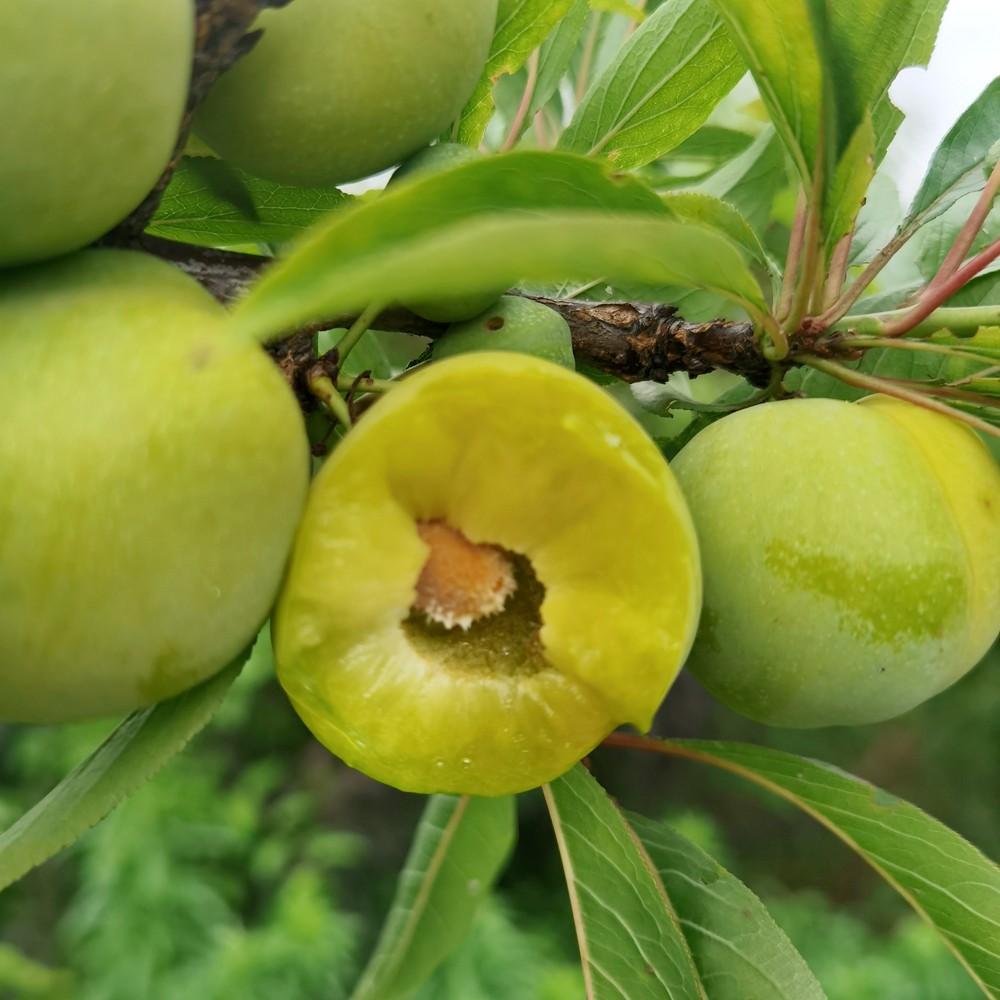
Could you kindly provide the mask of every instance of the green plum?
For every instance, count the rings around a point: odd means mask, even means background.
[[[0,5],[0,115],[5,137],[0,166],[0,267],[37,261],[78,249],[103,235],[132,211],[152,189],[167,164],[175,144],[187,96],[194,40],[194,5],[192,0],[161,0],[142,4],[129,0],[22,0]]]
[[[450,168],[481,159],[483,154],[473,147],[461,143],[443,142],[424,147],[404,161],[394,172],[387,183],[387,189],[406,180],[413,180],[419,177],[441,172]]]
[[[232,334],[226,312],[190,278],[163,261],[125,250],[85,250],[61,259],[0,273],[0,720],[51,723],[123,713],[176,694],[219,670],[251,641],[274,601],[308,485],[308,449],[299,408],[287,384],[259,346]]]
[[[575,368],[571,332],[565,319],[553,309],[532,299],[515,295],[504,295],[490,308],[474,318],[451,326],[432,346],[433,358],[438,359],[471,351],[488,350],[516,351],[541,357],[571,369]]]
[[[978,437],[963,424],[940,413],[879,395],[854,404],[820,398],[767,403],[724,417],[696,436],[677,457],[672,466],[691,506],[701,545],[705,583],[705,602],[700,631],[687,666],[712,694],[736,711],[768,724],[797,727],[872,723],[904,713],[959,679],[983,657],[1000,630],[1000,470]]]
[[[263,11],[256,25],[265,30],[258,45],[219,80],[197,115],[195,127],[199,136],[223,158],[261,177],[291,185],[330,185],[358,179],[395,165],[442,133],[461,112],[484,68],[496,20],[497,0],[296,0],[286,8]]]
[[[700,608],[700,572],[696,539],[684,500],[664,459],[637,423],[607,393],[576,373],[536,357],[513,353],[477,352],[435,363],[401,381],[352,428],[314,480],[272,626],[278,674],[296,709],[319,740],[347,763],[386,783],[411,791],[502,795],[532,788],[563,773],[622,722],[646,729],[690,648]]]

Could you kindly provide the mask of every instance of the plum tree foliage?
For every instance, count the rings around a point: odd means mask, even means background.
[[[854,725],[898,717],[976,668],[1000,633],[1000,283],[997,279],[1000,79],[990,84],[946,135],[905,211],[878,168],[902,118],[887,93],[900,69],[927,63],[947,1],[665,0],[636,4],[572,0],[162,0],[155,4],[27,0],[0,11],[0,218],[0,720],[16,725],[132,714],[45,799],[0,836],[0,888],[83,835],[209,722],[255,642],[312,734],[346,765],[404,790],[431,794],[389,918],[351,996],[364,1000],[409,996],[456,947],[513,849],[516,794],[541,787],[567,876],[587,998],[821,1000],[822,987],[750,890],[665,822],[625,814],[579,762],[601,744],[705,762],[779,794],[848,843],[932,925],[985,996],[1000,997],[1000,868],[922,810],[831,766],[757,745],[646,736],[682,665],[735,711],[777,726]],[[405,162],[384,190],[337,189]],[[732,87],[749,72],[760,97],[749,107]]]

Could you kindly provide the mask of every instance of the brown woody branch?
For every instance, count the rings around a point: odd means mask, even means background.
[[[575,357],[587,366],[629,382],[649,380],[662,382],[675,372],[683,371],[695,376],[717,369],[731,371],[758,386],[768,385],[774,368],[761,354],[751,323],[719,319],[704,323],[691,323],[678,316],[675,306],[627,302],[591,302],[535,296],[538,300],[561,313],[570,327]],[[197,247],[148,236],[142,240],[143,248],[176,264],[197,279],[222,302],[237,300],[269,262],[269,258]],[[413,334],[433,339],[442,334],[448,325],[428,321],[403,308],[395,307],[380,313],[373,325],[376,329]],[[290,368],[306,366],[317,359],[304,351],[302,338],[291,335],[270,346],[272,354],[283,357],[282,367],[294,385],[300,382],[304,367],[297,376]],[[312,330],[350,326],[357,315],[331,316]]]
[[[762,356],[751,324],[718,319],[705,323],[689,323],[677,315],[674,306],[627,302],[595,302],[543,298],[539,299],[561,313],[569,324],[578,362],[628,382],[666,380],[672,373],[683,371],[695,376],[720,368],[741,375],[754,385],[763,386],[770,382],[774,367]],[[194,114],[219,76],[257,43],[260,32],[248,30],[262,9],[285,6],[290,0],[196,0],[197,19],[195,53],[187,106],[171,163],[143,203],[100,242],[107,244],[139,247],[173,262],[197,279],[220,301],[231,302],[240,297],[269,260],[262,257],[183,244],[143,235],[186,145]],[[268,347],[290,382],[307,405],[306,373],[317,362],[311,334],[316,329],[349,326],[356,316],[333,316],[310,331],[291,333]],[[446,326],[427,321],[400,307],[382,313],[374,324],[377,329],[404,332],[434,339]]]

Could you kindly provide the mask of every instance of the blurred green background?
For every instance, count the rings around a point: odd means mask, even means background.
[[[425,800],[381,786],[347,768],[314,742],[292,711],[275,681],[266,644],[261,643],[214,723],[147,785],[73,847],[0,894],[0,997],[72,1000],[346,999],[376,935]],[[631,751],[600,749],[592,757],[593,770],[623,806],[673,823],[762,895],[834,1000],[963,1000],[981,995],[941,942],[872,871],[816,823],[783,802],[710,767]],[[1000,656],[995,653],[958,685],[903,718],[877,726],[800,732],[761,727],[723,709],[683,674],[655,722],[656,735],[752,741],[830,761],[907,798],[962,833],[994,859],[1000,855],[996,778],[1000,762]],[[520,796],[520,843],[507,872],[464,946],[417,996],[421,1000],[582,1000],[583,986],[558,855],[540,793]],[[105,723],[56,728],[0,727],[0,823],[5,828],[93,749],[111,726]]]

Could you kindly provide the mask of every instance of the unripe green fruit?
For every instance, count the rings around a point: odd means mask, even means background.
[[[194,10],[193,0],[158,0],[136,4],[135,0],[19,0],[0,5],[0,119],[4,136],[0,158],[0,267],[36,261],[78,249],[103,235],[132,211],[154,186],[168,162],[175,143],[187,95],[193,50]]]
[[[502,795],[534,787],[563,773],[623,721],[645,729],[683,662],[693,636],[701,603],[697,544],[685,503],[662,456],[632,417],[591,381],[548,362],[524,355],[483,352],[437,363],[401,381],[352,428],[314,481],[272,627],[279,677],[299,714],[321,742],[349,764],[380,780],[410,791]]]
[[[393,166],[435,138],[458,116],[483,70],[496,21],[497,0],[296,0],[286,8],[262,11],[256,25],[265,31],[257,46],[220,79],[197,115],[196,131],[218,154],[238,166],[274,182],[303,185],[329,185],[354,180]]]
[[[17,722],[58,722],[122,713],[176,694],[217,671],[250,642],[273,603],[307,487],[308,457],[301,417],[291,391],[259,346],[231,335],[224,310],[192,280],[163,261],[126,251],[90,250],[47,263],[0,274],[0,720]]]
[[[483,158],[481,153],[473,147],[460,143],[445,142],[431,145],[421,149],[406,160],[394,171],[387,184],[387,189],[402,182],[444,171],[456,166]]]
[[[761,722],[796,727],[871,723],[901,714],[955,682],[981,659],[1000,630],[1000,470],[975,434],[956,420],[911,404],[876,395],[856,404],[820,399],[794,400],[765,404],[722,418],[697,436],[679,453],[672,466],[691,506],[701,546],[705,584],[705,604],[699,634],[687,666],[721,702]]]
[[[492,350],[511,351],[534,355],[571,369],[575,368],[571,333],[568,324],[558,312],[539,302],[522,296],[508,295],[502,297],[491,307],[473,319],[452,325],[432,346],[433,358],[438,359],[473,351]]]

